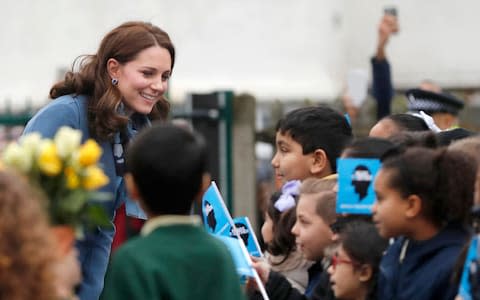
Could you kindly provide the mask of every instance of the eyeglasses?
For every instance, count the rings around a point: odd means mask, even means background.
[[[333,234],[337,234],[340,233],[341,229],[343,229],[343,224],[340,223],[342,222],[338,222],[336,221],[328,226],[330,227],[330,228]]]
[[[360,265],[356,262],[349,260],[340,258],[338,255],[339,254],[336,254],[332,256],[330,260],[330,264],[334,270],[336,267],[336,266],[343,263],[344,264],[349,264],[354,266],[358,266]]]

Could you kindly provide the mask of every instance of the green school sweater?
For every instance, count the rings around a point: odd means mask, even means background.
[[[174,300],[194,299],[227,300],[245,299],[241,289],[239,277],[236,272],[232,258],[223,243],[210,236],[203,228],[197,225],[185,224],[174,224],[155,228],[149,235],[134,238],[118,249],[114,254],[105,279],[105,284],[101,300],[129,300],[140,299],[144,300],[165,299]]]

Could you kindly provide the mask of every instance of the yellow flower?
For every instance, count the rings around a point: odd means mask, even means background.
[[[104,174],[103,170],[96,166],[90,166],[86,168],[85,173],[85,177],[83,181],[83,187],[88,190],[94,190],[99,188],[107,184],[109,181],[108,177]]]
[[[53,176],[57,175],[61,172],[62,168],[62,162],[58,154],[55,144],[50,140],[44,140],[41,145],[38,160],[38,165],[40,170],[49,176]]]
[[[65,170],[66,182],[67,188],[71,189],[75,189],[79,187],[80,183],[80,181],[79,177],[76,173],[72,167],[66,167]]]
[[[10,143],[0,154],[0,170],[11,168],[16,170],[31,181],[33,185],[43,189],[48,200],[48,212],[52,224],[73,226],[79,234],[91,226],[109,226],[110,218],[98,201],[111,201],[110,193],[93,191],[108,183],[109,179],[98,165],[98,161],[102,154],[102,148],[93,140],[89,140],[81,146],[82,131],[62,126],[57,132],[54,138],[43,138],[39,133],[28,133],[21,137],[18,142]],[[89,205],[85,205],[89,200],[94,200]]]
[[[5,164],[18,170],[25,173],[28,173],[32,167],[33,159],[32,155],[17,143],[15,142],[9,144],[6,148],[3,153],[2,158]]]
[[[66,158],[70,155],[80,146],[81,138],[82,134],[80,130],[76,130],[66,126],[64,126],[59,129],[55,135],[54,142],[57,148],[58,154],[61,158]]]
[[[96,164],[102,153],[102,149],[100,147],[94,140],[90,139],[83,144],[79,150],[79,154],[78,159],[80,165],[83,166],[88,166]]]

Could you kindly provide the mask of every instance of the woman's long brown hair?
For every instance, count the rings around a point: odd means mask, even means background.
[[[122,100],[122,96],[117,88],[113,86],[107,71],[107,61],[111,58],[116,59],[119,63],[124,64],[135,59],[139,52],[150,47],[157,45],[168,50],[171,57],[171,65],[172,71],[175,60],[175,49],[167,33],[159,28],[149,23],[141,22],[127,22],[114,29],[104,37],[96,54],[82,56],[76,59],[72,67],[72,71],[67,72],[64,79],[53,86],[49,92],[52,99],[68,94],[85,95],[89,96],[88,113],[88,123],[91,136],[100,140],[111,140],[114,134],[126,126],[128,118],[118,113],[118,107]],[[162,97],[161,101],[157,103],[148,117],[152,120],[163,119],[167,117],[170,107],[166,98]]]

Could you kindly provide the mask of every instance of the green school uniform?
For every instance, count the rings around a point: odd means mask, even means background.
[[[222,242],[209,235],[201,226],[198,216],[161,216],[148,220],[142,231],[142,236],[133,239],[117,250],[107,271],[104,290],[101,299],[105,300],[162,299],[176,300],[185,299],[229,299],[233,300],[245,298],[241,290],[239,277],[236,273],[233,261],[228,251]]]

